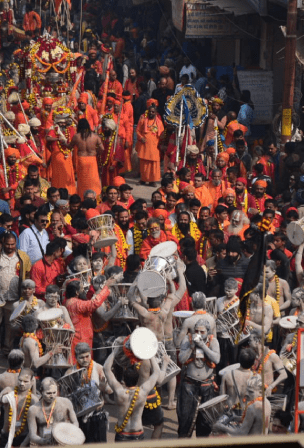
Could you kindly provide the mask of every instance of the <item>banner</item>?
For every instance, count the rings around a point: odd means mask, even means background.
[[[182,32],[183,30],[184,14],[184,10],[185,0],[171,0],[172,2],[172,21],[175,28]]]
[[[195,3],[186,3],[186,25],[185,38],[203,38],[226,37],[233,34],[233,23],[227,19],[227,13],[218,13],[217,9],[211,7],[207,8],[205,4]]]

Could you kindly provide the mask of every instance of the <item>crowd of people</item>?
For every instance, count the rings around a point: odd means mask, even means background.
[[[304,160],[301,142],[288,142],[280,149],[270,131],[258,142],[252,135],[254,108],[249,91],[239,91],[236,73],[218,78],[213,67],[205,73],[199,49],[193,41],[179,47],[168,22],[161,28],[156,5],[148,7],[150,24],[145,26],[140,7],[125,10],[125,17],[104,5],[86,3],[81,23],[79,5],[72,3],[67,27],[51,20],[47,1],[38,9],[31,3],[12,4],[4,1],[0,15],[2,68],[0,73],[1,121],[0,143],[2,159],[0,170],[0,310],[1,352],[7,359],[8,369],[0,375],[1,427],[0,447],[60,444],[60,424],[70,424],[62,433],[72,436],[71,426],[80,428],[87,442],[107,442],[108,417],[103,403],[113,405],[117,419],[115,441],[143,440],[145,425],[153,426],[152,439],[161,439],[164,425],[163,407],[177,412],[178,437],[204,437],[221,434],[241,435],[294,432],[295,382],[297,371],[297,331],[304,326],[303,254],[304,242],[300,219],[304,216]],[[173,95],[180,96],[189,86],[203,99],[208,115],[196,129],[168,125],[166,104]],[[265,265],[258,266],[261,276],[248,297],[243,318],[238,307],[263,239],[265,243]],[[144,349],[148,352],[154,336],[158,349],[150,359],[134,348],[137,331],[143,328],[150,330]],[[151,202],[133,195],[132,178],[151,193]],[[35,79],[35,53],[40,63],[54,59]],[[69,63],[63,74],[56,67],[64,58],[63,51]],[[293,238],[287,228],[293,222],[298,236]],[[23,65],[29,53],[29,66]]]

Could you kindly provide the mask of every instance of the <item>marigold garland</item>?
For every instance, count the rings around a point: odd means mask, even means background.
[[[224,306],[223,312],[230,308],[232,306],[240,300],[238,299],[240,298],[236,297],[235,298],[228,302],[225,307]]]
[[[84,381],[86,384],[90,383],[92,374],[93,366],[93,360],[91,360],[89,365],[87,369],[87,373],[84,379]],[[77,370],[84,368],[77,362],[76,366]]]
[[[24,409],[24,413],[22,421],[19,430],[15,432],[14,437],[16,437],[22,434],[26,424],[28,411],[31,403],[31,397],[32,393],[30,389],[24,401],[24,403],[19,414],[20,415],[16,417],[18,422]],[[11,426],[13,413],[12,408],[11,406],[9,409],[8,423],[9,421],[9,432]],[[14,396],[16,401],[16,405],[18,408],[18,387],[15,387],[14,392]]]
[[[136,223],[133,228],[134,230],[134,253],[137,255],[139,255],[143,241],[142,231],[141,231],[138,227]]]
[[[119,258],[120,262],[120,266],[124,269],[126,264],[126,260],[124,259],[123,255],[119,249],[119,239],[115,244],[116,249],[117,253],[117,257]],[[119,226],[115,226],[119,234],[120,238],[122,242],[123,248],[124,250],[128,250],[128,246],[126,242],[125,237],[120,227]]]
[[[256,208],[259,212],[260,213],[261,213],[261,209],[260,208],[258,199],[255,197],[255,200]],[[265,192],[264,194],[264,198],[267,199],[267,196]]]
[[[24,311],[25,315],[29,314],[32,310],[34,308],[38,306],[38,298],[35,296],[34,295],[31,305],[30,303],[30,307],[26,307],[28,308]],[[20,303],[27,300],[22,297],[20,297],[19,301]]]
[[[10,373],[18,373],[18,375],[21,371],[21,369],[13,370],[15,369],[7,369],[7,371],[5,372]]]
[[[205,245],[207,241],[207,239],[204,235],[200,240],[199,245],[199,251],[198,255],[202,256],[203,258],[203,254],[205,247]]]
[[[190,224],[190,235],[195,239],[193,240],[198,241],[201,235],[196,223],[195,223],[191,221]],[[183,235],[178,226],[178,224],[175,224],[172,229],[172,235],[176,237],[179,240],[185,237],[185,235]]]
[[[145,406],[146,409],[148,409],[152,410],[158,408],[161,404],[161,398],[155,386],[154,389],[156,397],[156,402],[152,403],[150,403],[146,401]]]
[[[130,334],[129,336],[127,336],[123,342],[123,351],[125,355],[129,360],[132,366],[134,365],[136,368],[137,369],[139,370],[141,363],[140,359],[135,356],[131,350],[126,347],[126,344],[130,338]]]
[[[23,333],[23,335],[20,342],[20,346],[22,349],[24,341],[27,338],[31,338],[35,340],[37,342],[39,350],[39,357],[43,356],[43,349],[41,344],[38,338],[35,333]]]
[[[159,313],[161,309],[162,308],[159,307],[155,308],[148,308],[148,312]]]
[[[256,402],[258,401],[262,401],[262,397],[258,397],[253,400],[249,401],[242,415],[241,423],[242,422],[243,422],[245,418],[248,408]]]
[[[198,310],[194,312],[193,316],[196,315],[200,315],[207,314],[207,311],[205,310]]]
[[[13,183],[18,182],[20,180],[19,175],[19,163],[15,163],[11,168],[9,165],[6,165],[7,178],[10,184]],[[9,177],[11,174],[13,177],[13,171],[15,167],[16,176],[16,180],[10,180]]]
[[[126,415],[122,424],[118,428],[118,424],[115,425],[115,431],[118,433],[122,432],[125,427],[127,424],[132,414],[138,397],[140,389],[140,387],[137,387],[134,394],[133,398],[129,407]]]
[[[244,197],[243,201],[240,201],[239,205],[243,208],[245,213],[247,214],[248,208],[248,192],[246,188],[244,191]],[[237,197],[235,197],[234,202],[234,206],[237,207]]]
[[[58,139],[57,144],[60,151],[65,157],[66,158],[71,154],[71,150],[67,148],[65,150],[63,147],[60,141]],[[64,133],[65,136],[68,143],[70,142],[70,133],[68,128],[65,128]],[[56,136],[59,137],[58,129],[56,126]]]
[[[109,161],[110,156],[112,147],[115,139],[116,131],[113,131],[112,135],[109,142],[108,149],[105,160],[102,164],[104,166],[106,166]],[[106,137],[102,132],[101,137],[102,141],[104,142],[106,139]]]
[[[267,354],[264,357],[264,361],[262,364],[261,360],[258,368],[254,368],[256,367],[252,366],[252,371],[256,372],[257,374],[261,374],[262,370],[263,363],[265,367],[265,365],[271,355],[277,352],[274,350],[269,350]]]

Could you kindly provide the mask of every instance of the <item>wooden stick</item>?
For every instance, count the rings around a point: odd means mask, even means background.
[[[2,129],[1,128],[0,134],[0,138],[1,152],[3,164],[3,168],[5,181],[6,188],[8,188],[8,181],[7,176],[6,163],[4,150],[3,139]]]

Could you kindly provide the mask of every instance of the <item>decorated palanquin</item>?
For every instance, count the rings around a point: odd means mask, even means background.
[[[76,62],[75,55],[57,39],[47,36],[43,36],[23,50],[19,50],[14,54],[24,66],[24,74],[26,83],[27,93],[37,93],[40,97],[45,86],[53,82],[57,82],[59,79],[71,86],[75,83],[76,75]]]

